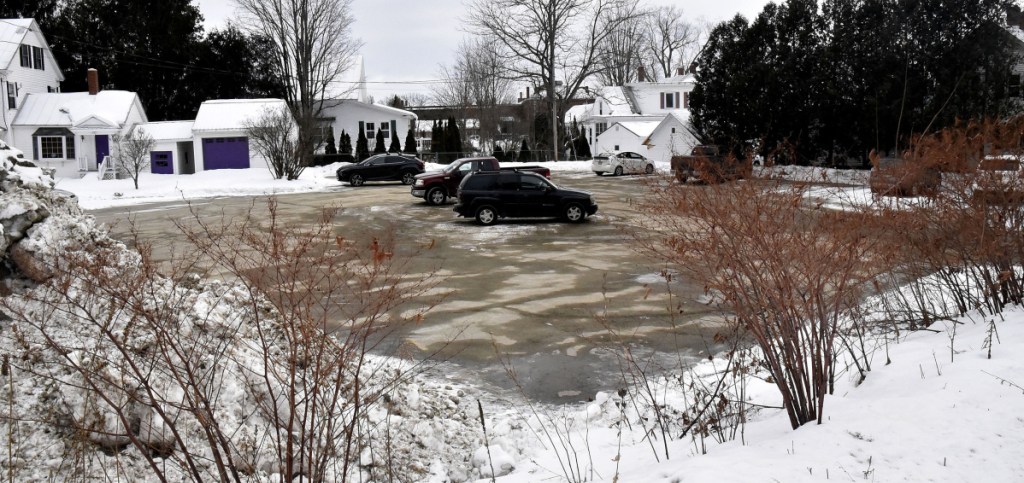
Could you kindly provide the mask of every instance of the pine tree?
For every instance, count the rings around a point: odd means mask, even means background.
[[[324,153],[328,155],[333,155],[338,153],[334,139],[333,126],[329,126],[328,129],[326,143],[324,150]]]
[[[402,152],[402,147],[396,131],[391,131],[391,137],[390,144],[388,150],[389,153],[398,153]]]
[[[407,132],[405,143],[404,152],[408,154],[417,154],[417,149],[416,145],[415,134],[412,121],[410,122],[410,126]]]
[[[370,155],[368,145],[368,141],[363,130],[360,130],[358,136],[356,144],[356,161],[361,161],[367,159]]]
[[[375,154],[382,154],[386,152],[384,135],[382,130],[378,129],[375,136],[375,146],[373,152]]]

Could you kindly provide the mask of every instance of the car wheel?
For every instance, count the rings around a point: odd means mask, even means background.
[[[654,173],[654,167],[652,164],[648,164],[645,169],[645,174],[649,175]]]
[[[443,203],[447,200],[447,196],[444,190],[438,187],[430,188],[425,197],[426,202],[430,205],[439,205]]]
[[[615,176],[620,176],[623,174],[623,170],[621,166],[619,166],[615,168],[614,173]]]
[[[479,208],[478,207],[475,217],[478,222],[483,225],[487,226],[492,225],[497,222],[498,216],[496,211],[493,207],[489,206],[483,206]]]
[[[349,184],[356,187],[364,185],[364,179],[362,175],[358,174],[352,174],[349,179]]]
[[[566,220],[573,223],[577,223],[582,221],[586,218],[586,213],[581,205],[577,203],[569,203],[565,208],[564,212],[564,216]]]
[[[414,183],[415,181],[415,173],[411,172],[406,172],[402,174],[401,182],[405,185],[410,185]]]

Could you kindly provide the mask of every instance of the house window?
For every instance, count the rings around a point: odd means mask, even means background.
[[[1021,97],[1021,74],[1012,74],[1009,79],[1008,92],[1009,97]]]
[[[7,82],[7,99],[8,109],[15,109],[17,102],[17,85],[12,82]]]
[[[596,126],[596,130],[595,135],[598,136],[607,130],[607,124],[605,123],[597,123]]]
[[[661,93],[660,97],[661,101],[661,109],[676,109],[680,107],[680,93],[676,92],[669,92],[667,93]]]
[[[390,128],[390,127],[389,123],[385,122],[386,123],[381,123],[380,130],[383,133],[383,137],[386,143],[388,141],[391,139]]]
[[[38,138],[39,148],[39,152],[42,159],[69,159],[73,157],[73,145],[69,151],[66,145],[67,138],[63,136],[42,136]]]
[[[375,128],[375,124],[370,122],[365,123],[365,135],[368,140],[373,139],[376,133]]]
[[[43,49],[39,47],[32,47],[33,67],[38,70],[45,70],[44,64],[44,60]]]
[[[20,45],[20,67],[32,68],[31,53],[31,46],[27,45]]]

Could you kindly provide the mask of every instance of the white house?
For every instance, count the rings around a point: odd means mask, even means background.
[[[11,126],[29,94],[59,92],[60,82],[65,79],[38,25],[33,19],[0,19],[0,103],[0,138],[10,144],[15,144],[11,136]],[[30,151],[22,148],[26,153]]]
[[[331,101],[330,107],[325,107],[320,116],[326,124],[332,127],[336,143],[343,130],[351,137],[352,143],[354,149],[360,130],[366,135],[369,149],[372,153],[375,145],[375,138],[377,131],[382,131],[385,139],[385,148],[390,147],[392,133],[397,134],[403,148],[408,130],[417,128],[417,116],[412,112],[383,105],[366,103],[353,99]]]
[[[113,90],[99,91],[97,74],[94,69],[89,69],[89,92],[63,93],[31,93],[25,96],[23,104],[11,125],[11,144],[23,151],[41,166],[55,169],[55,175],[61,177],[80,177],[85,173],[103,168],[102,162],[111,152],[111,136],[126,133],[138,124],[148,122],[145,112],[137,93]]]
[[[673,113],[684,125],[688,125],[690,93],[696,85],[693,75],[683,73],[681,68],[675,76],[659,81],[648,81],[641,71],[640,81],[622,86],[611,86],[598,89],[594,103],[569,109],[565,117],[566,126],[571,126],[573,120],[577,123],[590,144],[591,152],[595,154],[608,151],[628,151],[627,146],[636,147],[635,152],[656,160],[667,161],[669,150],[664,150],[665,143],[651,145],[645,144],[656,126]],[[675,147],[687,153],[696,140],[676,137],[674,141],[691,143]],[[605,135],[608,129],[619,124],[619,132]]]
[[[596,154],[608,152],[621,152],[625,151],[638,153],[647,156],[647,149],[642,143],[655,129],[660,123],[656,121],[621,121],[614,124],[598,136],[595,145],[597,149],[591,153]]]
[[[645,156],[651,159],[662,160],[667,160],[676,155],[688,155],[698,142],[692,131],[689,122],[689,110],[669,113],[647,137],[643,142],[646,152]],[[645,151],[637,151],[642,153]]]
[[[206,101],[202,103],[192,126],[192,135],[195,172],[222,169],[242,169],[268,166],[267,160],[250,147],[247,131],[248,124],[256,121],[266,113],[284,111],[289,112],[285,101],[280,99],[234,99]]]

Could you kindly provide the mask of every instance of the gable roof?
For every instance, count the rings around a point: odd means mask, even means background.
[[[418,116],[413,112],[380,104],[373,104],[364,102],[354,99],[334,99],[325,101],[325,106],[322,111],[323,115],[330,117],[331,114],[336,114],[338,110],[343,109],[348,106],[353,106],[377,111],[391,116],[408,117],[418,120]]]
[[[229,100],[213,100],[202,102],[192,128],[194,132],[207,131],[245,131],[247,121],[255,120],[268,110],[287,109],[287,105],[283,99],[231,99]]]
[[[48,52],[50,47],[34,19],[28,19],[0,19],[0,70],[9,70],[13,62],[17,59],[20,46],[28,35],[35,35],[40,43]],[[56,70],[58,80],[63,81],[64,77],[62,72],[51,52],[47,61],[51,62]]]
[[[666,115],[664,119],[649,133],[641,144],[648,145],[652,138],[658,133],[669,127],[669,126],[678,124],[685,128],[687,128],[689,120],[689,110],[685,110],[681,111],[673,111]]]
[[[621,126],[635,135],[639,137],[645,138],[651,134],[660,123],[657,121],[622,121],[614,123],[606,132],[612,132],[613,128],[617,125]]]
[[[136,93],[127,91],[107,90],[91,96],[88,92],[60,93],[31,93],[27,94],[17,115],[11,124],[22,126],[55,126],[93,128],[123,128],[133,108],[139,108],[143,121],[147,118]]]

